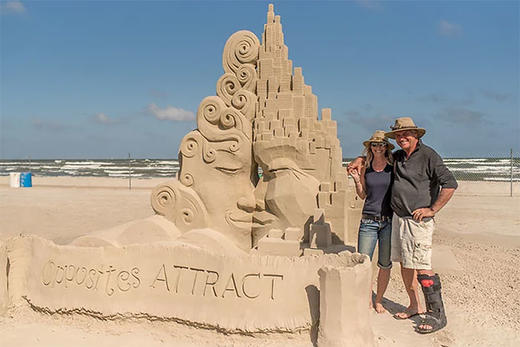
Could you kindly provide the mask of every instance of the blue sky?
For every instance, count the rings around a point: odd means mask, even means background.
[[[196,127],[194,115],[202,98],[215,94],[216,81],[223,74],[221,56],[225,42],[232,33],[245,29],[261,35],[269,1],[10,1],[0,0],[0,158],[125,158],[129,153],[138,158],[176,158],[179,144],[185,134]],[[275,1],[275,12],[281,16],[290,58],[295,66],[301,66],[307,83],[318,97],[320,108],[329,107],[338,123],[338,133],[345,157],[357,155],[364,140],[376,129],[387,130],[397,116],[412,116],[418,125],[428,129],[423,141],[445,156],[468,156],[507,155],[511,146],[518,154],[520,146],[519,79],[519,1],[366,1]]]

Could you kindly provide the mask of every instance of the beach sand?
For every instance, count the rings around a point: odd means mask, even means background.
[[[424,336],[414,333],[413,326],[420,318],[398,321],[390,316],[407,305],[407,297],[401,282],[398,264],[394,264],[391,280],[384,304],[390,313],[372,314],[375,333],[379,346],[520,346],[520,268],[520,184],[514,184],[514,196],[509,198],[509,183],[493,182],[460,182],[460,187],[451,201],[436,217],[437,227],[434,236],[434,268],[441,276],[444,299],[448,316],[448,327],[434,334]],[[8,177],[0,177],[0,241],[21,234],[35,234],[65,245],[75,238],[95,230],[107,228],[133,220],[153,215],[150,203],[151,188],[165,179],[134,179],[129,191],[127,179],[82,177],[33,177],[33,188],[8,188]],[[308,333],[247,336],[239,335],[226,335],[210,330],[196,329],[172,322],[138,320],[124,321],[101,320],[79,315],[46,315],[23,307],[10,311],[0,318],[0,346],[111,346],[116,345],[135,346],[190,345],[223,346],[235,345],[246,346],[312,346]]]

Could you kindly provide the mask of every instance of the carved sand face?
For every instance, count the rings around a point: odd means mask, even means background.
[[[233,238],[238,238],[240,244],[245,243],[250,243],[251,232],[252,214],[254,207],[253,185],[251,181],[251,167],[252,163],[251,152],[251,146],[245,138],[239,142],[229,141],[211,144],[215,147],[217,155],[214,162],[207,165],[204,181],[196,188],[204,202],[209,213],[211,227],[225,234],[231,233]],[[234,151],[229,149],[238,146],[238,150]]]
[[[281,147],[272,147],[267,143],[255,142],[254,151],[255,158],[264,171],[264,175],[258,184],[255,192],[256,200],[265,202],[255,213],[255,220],[262,225],[254,225],[254,241],[258,240],[272,228],[303,227],[308,221],[309,217],[313,215],[316,205],[315,201],[319,186],[319,182],[313,177],[303,171],[295,161],[297,157],[297,149],[286,144]],[[276,154],[282,150],[287,157],[281,157]]]
[[[199,106],[197,113],[197,128],[185,137],[181,144],[181,169],[179,173],[179,181],[185,186],[191,188],[201,201],[202,209],[206,211],[207,227],[216,230],[232,239],[238,247],[249,251],[252,245],[252,216],[255,206],[252,178],[252,122],[257,108],[256,83],[257,78],[256,65],[260,44],[255,34],[248,31],[239,31],[231,36],[225,44],[223,56],[223,67],[225,72],[217,82],[217,96],[206,97]]]
[[[228,114],[221,110],[215,110],[221,115],[219,119],[213,119],[213,107],[223,107],[212,99],[207,99],[208,108],[207,123],[199,122],[199,129],[192,132],[185,137],[181,146],[182,169],[179,175],[180,182],[195,191],[203,203],[208,215],[208,227],[218,231],[232,239],[241,249],[251,249],[252,214],[254,207],[253,184],[251,180],[252,162],[252,147],[251,142],[246,133],[236,128],[237,122],[241,119],[235,114]]]

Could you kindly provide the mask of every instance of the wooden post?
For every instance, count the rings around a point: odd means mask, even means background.
[[[510,197],[514,196],[513,195],[513,150],[511,147],[510,152],[510,161],[511,159],[510,168]]]
[[[129,169],[128,173],[129,177],[128,175],[129,181],[129,190],[131,190],[131,157],[129,152],[128,155],[128,165]]]

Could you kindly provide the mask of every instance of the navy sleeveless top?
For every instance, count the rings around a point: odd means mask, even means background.
[[[393,181],[393,167],[387,163],[386,167],[380,172],[373,171],[372,164],[365,170],[365,181],[366,197],[362,213],[367,215],[384,216],[392,216],[392,210],[390,206],[391,198],[391,188]]]

